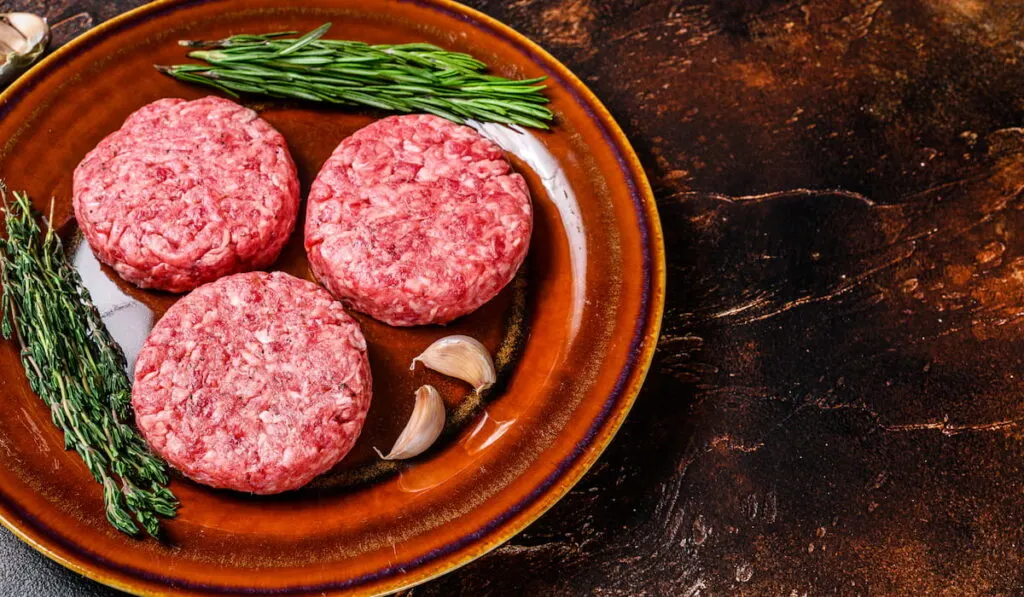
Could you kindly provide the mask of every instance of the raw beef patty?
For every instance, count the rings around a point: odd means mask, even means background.
[[[296,169],[282,136],[251,110],[221,98],[209,97],[198,100],[162,99],[133,112],[120,129],[106,137],[76,168],[73,179],[73,205],[78,224],[98,258],[114,268],[123,278],[139,286],[177,292],[187,291],[224,275],[266,267],[276,259],[294,227],[299,203],[299,186]]]
[[[215,487],[268,495],[298,488],[336,464],[348,453],[359,435],[371,401],[371,379],[365,341],[358,325],[322,287],[283,273],[252,272],[229,276],[197,289],[173,305],[153,329],[138,357],[132,399],[137,425],[153,450],[193,480]]]
[[[305,245],[314,274],[337,297],[356,309],[392,325],[403,326],[447,322],[473,311],[494,297],[513,277],[527,254],[533,222],[530,197],[524,178],[513,171],[500,148],[471,129],[428,114],[387,117],[360,130],[342,142],[322,168],[310,191],[305,229]]]

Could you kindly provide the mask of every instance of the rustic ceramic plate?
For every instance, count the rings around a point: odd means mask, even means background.
[[[490,126],[528,181],[536,204],[536,232],[526,265],[514,283],[485,308],[444,328],[394,329],[362,317],[375,378],[374,401],[360,443],[341,465],[303,490],[269,498],[210,490],[179,477],[172,482],[183,508],[166,526],[165,541],[133,540],[114,531],[104,519],[100,491],[76,456],[66,453],[45,409],[27,386],[13,344],[0,344],[0,519],[24,540],[62,564],[105,583],[136,593],[228,594],[233,593],[318,594],[383,593],[421,582],[477,558],[524,528],[570,489],[607,445],[632,404],[652,356],[663,306],[664,262],[659,225],[649,186],[628,142],[602,105],[567,69],[527,39],[486,16],[445,0],[305,0],[300,6],[284,0],[171,0],[150,4],[103,25],[56,52],[0,95],[0,174],[14,188],[28,191],[42,208],[54,197],[54,216],[113,333],[132,357],[151,326],[176,297],[133,289],[97,263],[85,245],[77,245],[70,200],[72,170],[85,154],[138,107],[162,97],[196,98],[210,93],[158,74],[151,65],[184,62],[178,39],[214,39],[237,33],[311,29],[328,20],[335,24],[328,36],[382,43],[425,41],[478,56],[506,77],[548,76],[557,122],[553,132],[521,134]],[[305,190],[338,141],[382,115],[275,102],[250,103],[288,138]],[[473,398],[464,386],[423,370],[408,372],[410,359],[436,338],[448,333],[468,333],[480,338],[499,356],[500,382],[483,400]],[[451,419],[439,444],[421,459],[401,464],[378,462],[370,448],[390,446],[412,410],[414,389],[423,382],[438,385],[450,406]],[[275,267],[310,278],[298,234]]]

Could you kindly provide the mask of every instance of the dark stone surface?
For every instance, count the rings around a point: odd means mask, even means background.
[[[618,119],[640,153],[658,197],[669,254],[669,295],[663,336],[646,387],[621,432],[591,473],[555,508],[508,545],[452,574],[410,591],[409,595],[595,594],[600,595],[1024,595],[1024,367],[1021,360],[1024,297],[1024,130],[1015,129],[1024,119],[1024,5],[1017,1],[947,0],[624,0],[481,0],[470,3],[536,39],[585,79]],[[0,592],[12,595],[105,595],[111,593],[53,565],[5,533],[0,538]],[[86,11],[60,32],[61,40],[140,2],[126,1],[2,0],[0,6],[34,9],[56,21]]]

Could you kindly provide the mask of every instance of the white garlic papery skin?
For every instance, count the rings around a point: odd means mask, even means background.
[[[28,13],[0,13],[0,84],[6,83],[19,73],[36,61],[44,52],[50,36],[50,30],[44,18]]]
[[[454,335],[442,338],[434,342],[421,354],[414,359],[410,368],[414,370],[416,362],[422,362],[426,367],[446,375],[460,379],[472,385],[477,394],[492,386],[496,380],[496,371],[491,355],[481,343],[473,338],[463,335]]]
[[[389,453],[385,455],[375,447],[373,448],[383,460],[401,460],[418,456],[428,449],[438,438],[444,426],[445,420],[445,406],[436,388],[429,385],[423,385],[416,392],[416,400],[412,415]]]

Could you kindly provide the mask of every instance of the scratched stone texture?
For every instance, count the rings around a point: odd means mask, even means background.
[[[1024,595],[1024,338],[1024,128],[1024,34],[1024,2],[969,0],[715,0],[709,1],[481,0],[469,3],[538,40],[586,81],[623,125],[649,173],[658,199],[668,252],[668,301],[663,334],[647,384],[622,430],[598,464],[564,500],[512,542],[455,573],[404,593],[410,596],[493,595],[893,595]],[[113,595],[58,568],[4,534],[0,543],[0,592],[13,595]],[[141,1],[0,0],[0,9],[30,9],[67,22],[57,32],[63,41]]]

